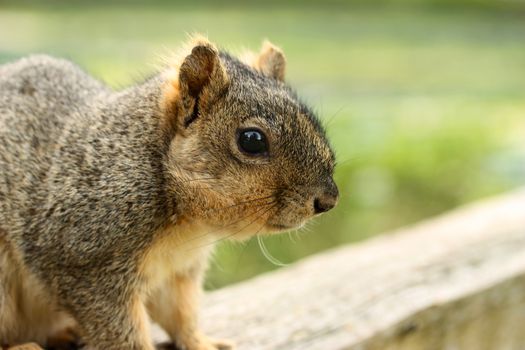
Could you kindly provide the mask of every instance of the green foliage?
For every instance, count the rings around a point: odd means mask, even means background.
[[[380,1],[384,6],[351,6],[343,0],[327,2],[269,2],[267,7],[205,2],[193,5],[162,1],[125,7],[118,3],[108,5],[54,1],[52,7],[32,7],[30,2],[5,2],[0,12],[0,61],[4,62],[31,52],[45,52],[73,59],[115,87],[123,86],[154,71],[155,57],[170,54],[165,48],[177,48],[188,32],[205,32],[213,40],[239,53],[244,44],[256,50],[262,39],[268,37],[284,48],[289,64],[288,79],[317,110],[327,125],[329,134],[338,155],[337,181],[341,191],[340,206],[307,227],[306,232],[265,238],[271,253],[284,262],[290,262],[320,250],[357,240],[437,214],[473,200],[500,192],[525,183],[525,26],[521,1],[503,1],[463,0],[463,7],[453,6],[451,1],[430,1],[425,8],[419,0]],[[226,243],[221,245],[211,271],[209,287],[218,287],[275,267],[264,259],[255,240],[242,245]]]

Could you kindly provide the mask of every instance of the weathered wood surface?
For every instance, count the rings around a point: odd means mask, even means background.
[[[206,295],[202,317],[203,328],[212,336],[234,339],[240,350],[349,349],[445,349],[500,350],[525,349],[525,189],[515,193],[463,208],[441,217],[361,243],[326,252],[304,260],[293,266]]]

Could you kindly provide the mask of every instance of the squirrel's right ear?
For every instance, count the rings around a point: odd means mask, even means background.
[[[219,94],[228,87],[228,77],[225,69],[220,60],[219,53],[215,46],[206,39],[199,37],[192,40],[190,48],[191,52],[185,56],[178,64],[173,65],[167,74],[166,85],[163,92],[163,103],[166,112],[169,118],[174,118],[170,121],[175,126],[177,131],[181,132],[189,126],[199,115],[200,111],[208,105]]]
[[[250,66],[264,75],[280,81],[285,81],[286,58],[282,50],[267,40],[264,40],[260,53],[251,57],[248,56],[244,58]]]

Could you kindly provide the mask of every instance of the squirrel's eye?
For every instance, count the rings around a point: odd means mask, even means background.
[[[242,152],[251,155],[265,155],[268,151],[268,147],[266,137],[262,131],[255,129],[246,129],[248,130],[243,130],[239,133],[238,142],[239,147]]]

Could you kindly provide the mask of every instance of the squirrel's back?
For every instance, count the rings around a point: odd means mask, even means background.
[[[33,172],[37,168],[41,171],[45,171],[51,164],[50,156],[57,144],[68,120],[73,118],[93,100],[98,96],[109,93],[108,88],[85,73],[75,65],[65,60],[43,55],[34,55],[11,63],[0,66],[0,171],[4,172],[4,176],[0,178],[0,182],[7,177],[12,178],[16,177],[21,178],[25,174]],[[0,188],[0,197],[5,188],[4,184]],[[17,184],[12,182],[11,187]]]
[[[88,75],[77,66],[66,60],[44,55],[32,55],[4,65],[0,65],[0,122],[3,127],[14,127],[14,124],[7,125],[10,116],[17,115],[17,124],[26,120],[34,127],[41,123],[52,122],[56,124],[55,129],[60,129],[59,125],[64,122],[64,118],[85,106],[98,97],[111,93],[110,89],[100,82]],[[50,130],[52,125],[48,124],[44,127],[47,134]],[[2,128],[0,132],[9,130]],[[20,131],[28,132],[27,128]]]

